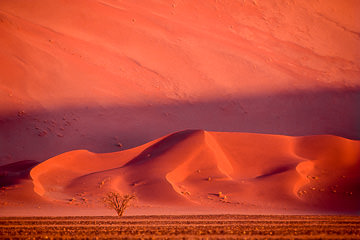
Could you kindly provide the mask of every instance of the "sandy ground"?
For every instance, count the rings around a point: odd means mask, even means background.
[[[113,217],[55,217],[51,218],[47,217],[39,218],[32,217],[22,218],[0,218],[0,237],[10,239],[23,239],[27,238],[46,239],[58,238],[67,239],[87,238],[106,239],[110,238],[123,239],[224,239],[294,239],[360,239],[360,234],[359,227],[360,221],[359,217],[341,216],[288,216],[254,215],[250,216],[244,215],[213,215],[163,216],[132,216],[119,218]]]

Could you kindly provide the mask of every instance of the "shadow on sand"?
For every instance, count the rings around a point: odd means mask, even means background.
[[[134,106],[130,107],[118,105],[108,106],[78,106],[58,109],[52,111],[24,112],[20,109],[18,114],[4,116],[0,116],[0,165],[7,163],[28,159],[42,161],[63,152],[75,149],[86,149],[96,152],[112,152],[134,147],[173,132],[188,129],[202,129],[210,131],[229,131],[292,135],[302,135],[331,134],[351,139],[360,139],[360,89],[351,90],[330,90],[284,93],[251,97],[219,99],[205,102],[175,101],[171,104],[149,104],[145,106]]]

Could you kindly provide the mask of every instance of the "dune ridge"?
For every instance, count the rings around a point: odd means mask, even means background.
[[[34,184],[34,191],[46,199],[64,201],[79,193],[83,194],[90,203],[109,191],[118,191],[122,193],[134,193],[138,198],[139,204],[145,204],[169,206],[195,206],[210,207],[216,205],[238,209],[248,208],[261,209],[292,209],[314,211],[358,212],[359,208],[356,203],[359,199],[359,195],[360,142],[330,135],[296,137],[234,132],[214,132],[199,130],[185,130],[168,135],[138,147],[118,152],[103,154],[97,154],[82,150],[71,151],[54,157],[41,163],[32,169],[30,174]]]

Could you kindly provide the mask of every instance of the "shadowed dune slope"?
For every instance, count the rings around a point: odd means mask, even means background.
[[[194,206],[211,207],[216,205],[239,209],[250,208],[266,210],[282,209],[319,212],[323,211],[356,212],[360,210],[357,203],[360,199],[359,182],[360,158],[360,142],[329,135],[299,137],[229,132],[209,132],[201,130],[186,130],[169,135],[136,148],[113,153],[97,154],[82,150],[71,151],[52,158],[36,166],[31,172],[35,192],[48,199],[64,201],[81,192],[89,199],[99,198],[109,191],[136,194],[140,203],[145,204],[176,206]]]
[[[38,164],[38,162],[31,160],[23,160],[25,161],[21,161],[1,166],[0,167],[0,188],[10,186],[16,184],[17,184],[23,179],[29,179],[30,177],[29,173],[32,168]]]

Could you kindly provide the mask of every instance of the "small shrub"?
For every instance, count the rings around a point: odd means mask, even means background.
[[[118,216],[122,216],[125,210],[129,205],[129,202],[134,199],[135,199],[135,195],[132,195],[128,194],[122,195],[118,193],[114,192],[109,192],[104,198],[103,200],[106,206],[110,208],[115,210],[118,215]]]

